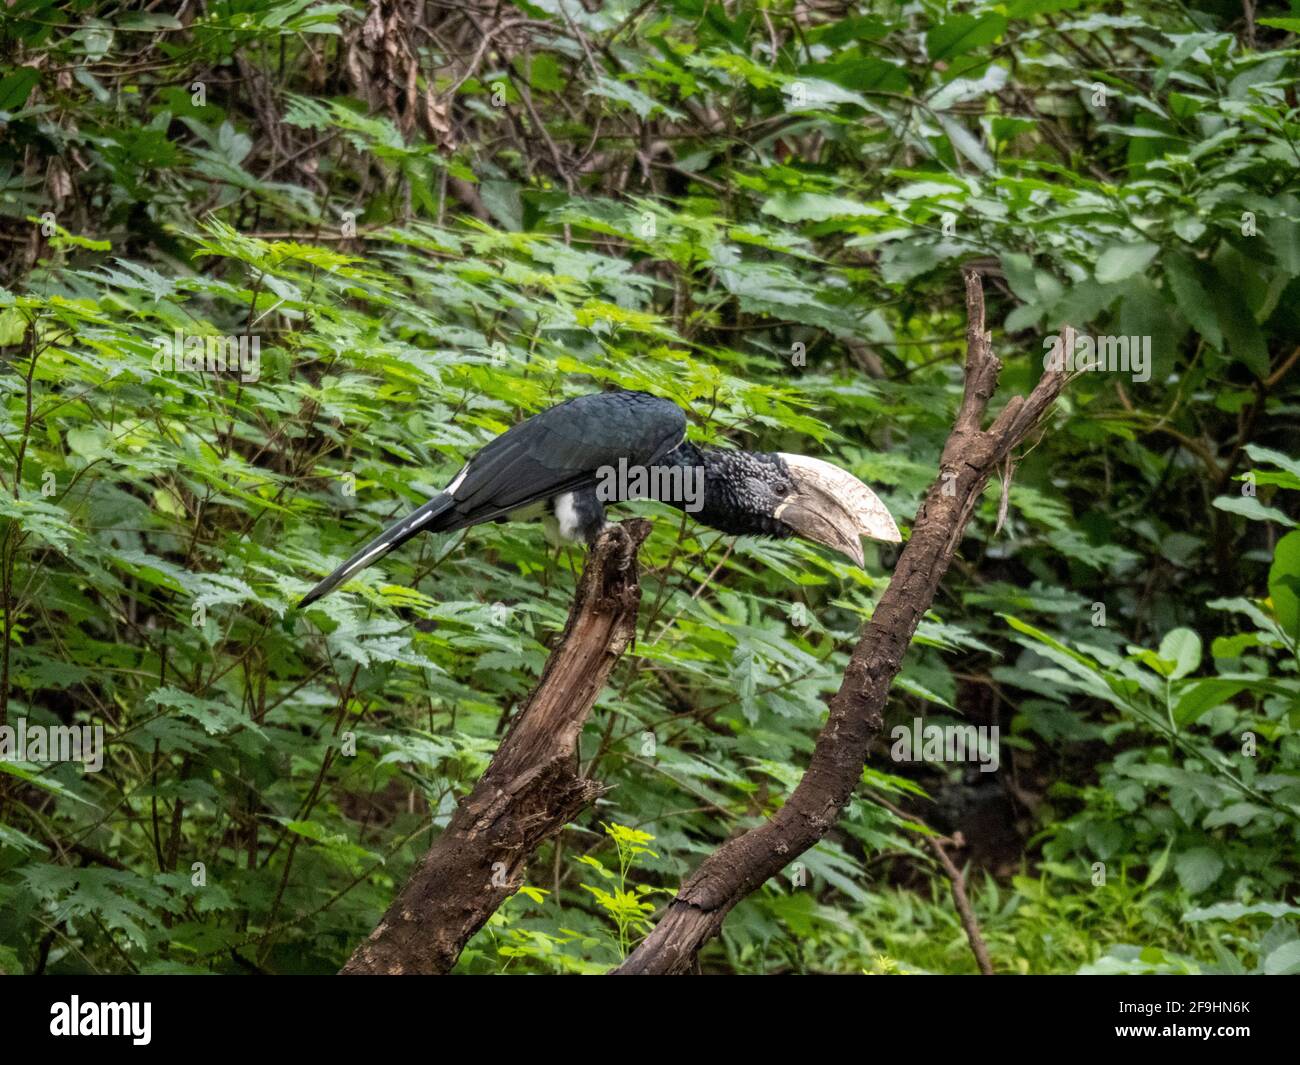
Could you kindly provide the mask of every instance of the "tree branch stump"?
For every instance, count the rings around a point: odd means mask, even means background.
[[[1029,396],[1012,398],[987,431],[980,428],[1001,371],[985,326],[982,282],[975,272],[964,273],[968,324],[964,396],[954,426],[943,450],[939,476],[924,499],[891,580],[849,661],[840,689],[830,702],[828,718],[818,737],[808,769],[786,803],[769,820],[720,846],[685,882],[654,929],[614,973],[621,974],[683,974],[696,968],[699,949],[720,931],[727,913],[741,900],[822,839],[838,819],[860,780],[872,740],[881,732],[886,698],[920,619],[928,609],[990,475],[1039,422],[1064,387],[1067,373],[1049,368]],[[1073,350],[1073,330],[1065,329],[1063,351]]]
[[[602,793],[603,785],[577,775],[578,741],[586,719],[616,660],[633,639],[640,596],[636,561],[638,549],[650,532],[650,522],[634,518],[603,532],[588,557],[563,634],[548,659],[539,682],[514,719],[493,760],[471,793],[462,800],[443,833],[435,840],[376,928],[342,968],[341,974],[441,974],[451,970],[466,943],[523,882],[526,863],[534,851]]]

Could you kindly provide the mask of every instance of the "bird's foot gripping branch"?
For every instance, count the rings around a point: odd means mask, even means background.
[[[651,527],[648,521],[632,519],[603,531],[587,560],[563,634],[547,662],[537,686],[516,715],[493,760],[471,793],[464,799],[367,940],[358,947],[341,972],[345,974],[433,974],[449,972],[468,940],[522,883],[528,859],[542,842],[557,832],[601,793],[602,786],[577,774],[578,740],[586,719],[614,663],[633,639],[640,596],[636,556]]]

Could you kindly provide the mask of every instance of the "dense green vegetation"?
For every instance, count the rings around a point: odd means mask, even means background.
[[[1005,397],[1032,388],[1059,327],[1149,341],[1149,365],[1077,374],[1045,433],[1016,463],[999,532],[999,485],[991,485],[895,688],[888,723],[962,721],[1001,728],[1000,769],[896,762],[884,737],[841,824],[795,871],[749,897],[701,959],[708,972],[973,972],[976,966],[925,831],[950,835],[996,969],[1005,972],[1300,972],[1300,387],[1299,10],[1201,0],[637,3],[201,0],[165,14],[159,5],[14,0],[0,14],[0,520],[0,712],[6,723],[103,725],[104,767],[0,760],[0,969],[15,972],[334,972],[369,931],[450,810],[480,774],[564,619],[582,553],[548,547],[539,527],[496,525],[413,543],[303,614],[291,604],[381,525],[446,483],[471,451],[531,411],[602,386],[648,389],[688,408],[695,440],[830,457],[878,489],[905,532],[931,480],[961,392],[963,264],[983,272]],[[645,933],[681,878],[721,841],[779,806],[799,776],[855,636],[888,578],[895,549],[869,545],[866,572],[800,541],[729,540],[648,503],[641,629],[586,726],[583,766],[612,790],[533,861],[529,879],[462,955],[462,972],[603,972]],[[185,356],[216,353],[244,337],[243,371],[201,372]]]

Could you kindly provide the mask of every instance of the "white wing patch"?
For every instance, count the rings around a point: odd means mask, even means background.
[[[427,512],[417,517],[411,521],[408,527],[408,531],[412,531],[419,528],[435,516],[432,512]]]
[[[455,492],[459,487],[465,478],[469,468],[469,464],[467,463],[448,486],[444,491],[446,494],[454,496]]]

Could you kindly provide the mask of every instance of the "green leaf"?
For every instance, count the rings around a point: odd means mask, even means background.
[[[1300,480],[1300,459],[1293,458],[1280,452],[1252,443],[1246,445],[1245,450],[1251,459],[1256,462],[1270,464],[1278,467]]]
[[[939,114],[938,119],[955,151],[968,160],[979,170],[986,173],[994,168],[993,160],[979,139],[968,131],[959,119],[947,114]]]
[[[932,61],[948,60],[994,41],[1007,29],[1007,19],[1000,14],[991,13],[982,15],[953,15],[930,29],[926,35],[926,49]]]
[[[243,724],[252,724],[243,721],[236,710],[223,702],[196,696],[173,687],[167,686],[155,690],[147,697],[146,702],[155,706],[175,708],[184,715],[197,721],[209,735],[227,733]]]
[[[8,774],[53,794],[92,807],[97,805],[93,802],[84,798],[38,766],[27,763],[12,762],[6,759],[0,759],[0,772]]]
[[[1293,640],[1300,640],[1300,530],[1288,534],[1278,541],[1268,575],[1268,588],[1273,612],[1282,630]]]
[[[1276,522],[1295,529],[1297,523],[1284,513],[1276,508],[1265,506],[1254,496],[1219,496],[1214,499],[1212,504],[1215,508],[1242,516],[1251,520]]]
[[[0,112],[14,112],[22,108],[39,80],[39,69],[31,66],[23,66],[0,79]]]
[[[1202,640],[1196,632],[1187,628],[1177,628],[1167,633],[1161,642],[1158,652],[1161,658],[1175,665],[1169,676],[1173,679],[1184,677],[1193,672],[1199,667],[1202,656]]]
[[[1147,242],[1138,242],[1113,245],[1102,252],[1097,261],[1095,277],[1100,284],[1110,284],[1122,281],[1146,269],[1161,249],[1159,245]]]
[[[782,193],[767,200],[762,209],[762,213],[773,216],[784,222],[824,221],[834,218],[843,218],[879,216],[881,212],[846,198],[810,193]]]
[[[1175,859],[1175,871],[1182,886],[1191,894],[1196,894],[1207,889],[1219,878],[1224,868],[1224,861],[1217,851],[1207,847],[1196,847],[1183,852]]]
[[[1242,295],[1240,279],[1217,271],[1217,283],[1210,295],[1216,318],[1231,355],[1246,366],[1258,377],[1263,378],[1268,374],[1269,364],[1267,345],[1259,325]]]
[[[1207,907],[1190,910],[1184,913],[1182,919],[1188,922],[1211,920],[1220,920],[1233,921],[1252,916],[1266,916],[1273,919],[1289,916],[1300,916],[1300,907],[1281,902],[1266,902],[1250,904],[1235,902],[1221,902]]]
[[[1205,271],[1198,262],[1186,256],[1174,254],[1167,257],[1164,262],[1165,275],[1177,307],[1193,328],[1210,344],[1216,348],[1222,348],[1223,336],[1206,285]]]
[[[1262,968],[1266,975],[1292,975],[1300,973],[1300,939],[1293,939],[1272,950],[1264,960]],[[1274,22],[1283,21],[1295,22],[1300,28],[1300,19],[1296,20],[1261,20]]]
[[[1152,863],[1143,884],[1143,890],[1150,890],[1163,876],[1167,868],[1174,842],[1171,838],[1169,842],[1165,847],[1155,862]]]
[[[545,52],[529,52],[531,68],[528,72],[529,81],[532,88],[542,91],[553,92],[559,92],[564,86],[564,80],[561,74],[559,64],[553,56]]]
[[[1228,701],[1236,695],[1250,686],[1247,681],[1236,681],[1219,678],[1207,678],[1196,681],[1181,691],[1174,705],[1174,719],[1181,726],[1191,724],[1208,711]]]
[[[1096,857],[1104,861],[1119,853],[1125,841],[1125,833],[1122,827],[1113,821],[1093,821],[1088,824],[1085,833],[1086,842]]]

